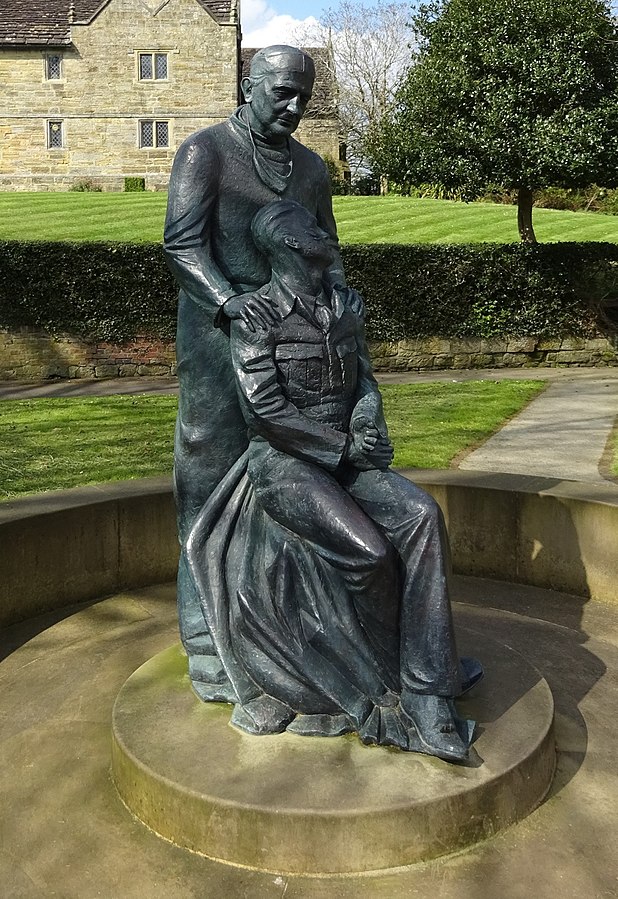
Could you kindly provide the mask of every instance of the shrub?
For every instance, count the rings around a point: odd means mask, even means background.
[[[90,179],[83,179],[75,182],[69,189],[70,192],[102,192],[102,186],[94,182]]]
[[[124,192],[145,192],[145,177],[124,177]]]
[[[342,170],[337,164],[333,158],[327,155],[323,157],[330,179],[331,185],[331,192],[333,196],[349,195],[351,192],[351,186],[350,181],[345,178]]]
[[[618,287],[618,245],[604,243],[511,245],[343,245],[342,254],[349,283],[365,294],[368,337],[379,340],[394,340],[421,336],[454,337],[488,337],[505,335],[584,336],[616,327]],[[159,245],[0,241],[0,327],[32,326],[54,333],[67,333],[119,343],[139,335],[170,337],[174,334],[177,290]]]

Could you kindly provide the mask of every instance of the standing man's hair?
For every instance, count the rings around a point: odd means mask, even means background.
[[[315,67],[313,59],[303,51],[297,48],[286,45],[273,45],[257,51],[251,60],[249,76],[253,84],[275,71],[307,73],[315,79]]]

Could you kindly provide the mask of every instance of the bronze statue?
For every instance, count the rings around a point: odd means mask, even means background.
[[[203,699],[235,703],[231,722],[251,733],[289,732],[330,735],[357,731],[363,741],[426,752],[453,761],[467,758],[472,723],[459,720],[453,699],[482,676],[479,664],[456,656],[448,591],[448,548],[441,512],[429,495],[388,469],[393,454],[365,344],[361,298],[344,285],[325,169],[318,157],[290,139],[312,91],[313,67],[309,57],[291,48],[273,47],[256,54],[244,91],[247,102],[226,124],[198,132],[179,151],[171,181],[165,248],[182,289],[179,309],[178,362],[181,388],[175,471],[182,553],[179,575],[180,626],[194,689]]]

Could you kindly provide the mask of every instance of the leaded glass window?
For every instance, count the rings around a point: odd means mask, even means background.
[[[48,80],[59,80],[62,76],[62,57],[59,55],[50,55],[46,57],[46,76]]]
[[[60,120],[55,120],[53,121],[48,121],[47,126],[47,136],[48,148],[53,149],[60,149],[64,147],[63,130],[63,122]]]
[[[140,123],[140,130],[139,135],[141,148],[165,148],[169,147],[169,121],[142,120]]]
[[[139,80],[167,80],[168,76],[168,53],[162,52],[139,52]]]
[[[156,124],[156,143],[157,147],[169,147],[169,129],[168,122],[164,121],[158,121]]]
[[[168,78],[168,58],[166,53],[155,53],[155,79],[164,80]]]
[[[141,53],[139,56],[139,74],[140,80],[151,80],[153,77],[153,59],[152,54]]]
[[[140,124],[140,147],[154,147],[154,123],[151,121],[142,121]]]

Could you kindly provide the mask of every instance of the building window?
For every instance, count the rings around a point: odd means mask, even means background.
[[[168,54],[163,52],[140,52],[138,55],[138,60],[139,80],[145,81],[160,80],[168,80]]]
[[[140,123],[139,142],[140,148],[165,148],[169,147],[169,122],[165,121],[143,120]]]
[[[64,126],[62,120],[51,120],[47,122],[47,145],[48,149],[60,149],[64,148]]]
[[[48,55],[45,59],[45,71],[47,80],[60,80],[62,77],[62,57],[59,55]]]

